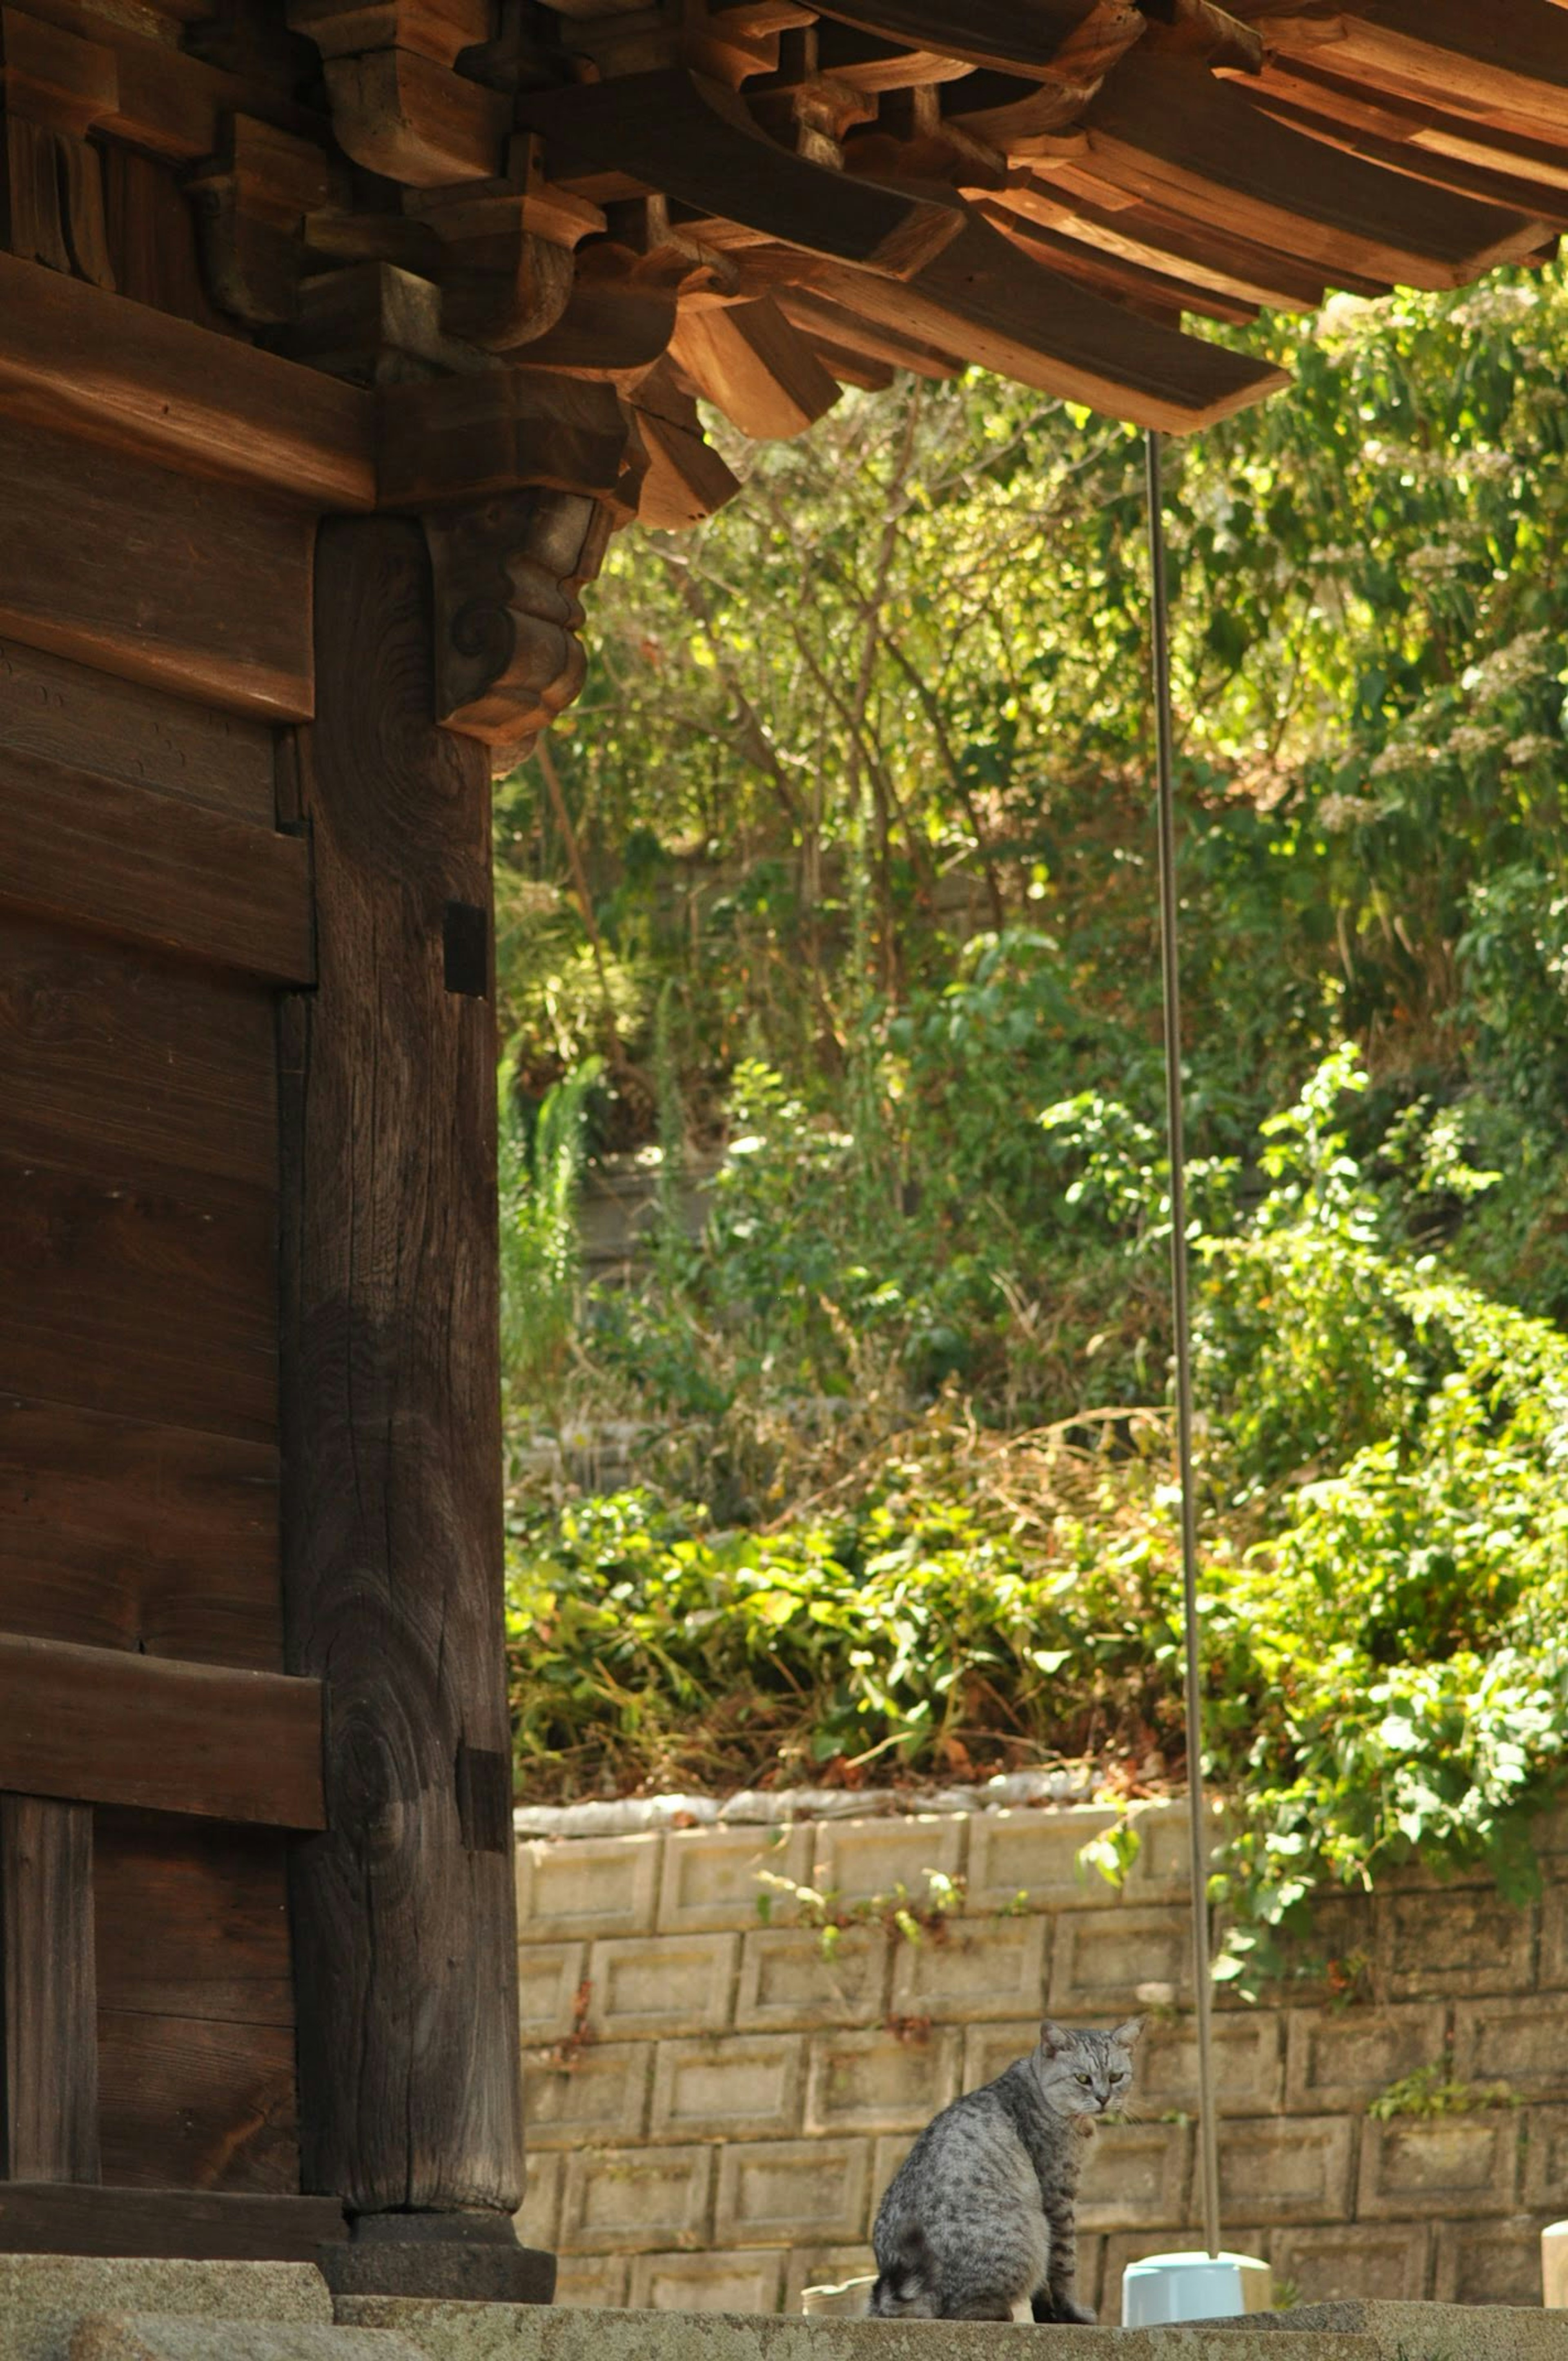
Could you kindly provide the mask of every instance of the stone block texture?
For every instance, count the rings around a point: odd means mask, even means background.
[[[788,1897],[764,1882],[764,1873],[801,1886],[811,1883],[813,1830],[806,1827],[781,1829],[753,1826],[671,1831],[665,1836],[656,1924],[662,1936],[748,1929],[761,1926],[769,1916],[782,1922],[791,1914]]]
[[[781,2031],[872,2025],[886,2015],[888,1938],[880,1931],[853,1928],[845,1933],[829,1957],[818,1934],[805,1927],[760,1930],[742,1938],[734,2024],[741,2030]]]
[[[810,2045],[806,2111],[806,2134],[917,2132],[959,2092],[962,2036],[956,2030],[927,2027],[899,2033],[879,2030],[813,2036]]]
[[[1453,2221],[1436,2224],[1435,2301],[1446,2302],[1540,2306],[1541,2300],[1541,2232],[1547,2218],[1537,2213],[1483,2223]]]
[[[590,1950],[588,2025],[598,2039],[635,2039],[716,2031],[731,2022],[739,1957],[739,1936],[717,1933],[641,1938],[613,1938],[596,1942]]]
[[[1303,2304],[1354,2297],[1364,2300],[1421,2301],[1429,2284],[1433,2228],[1424,2222],[1283,2227],[1273,2231],[1271,2257],[1277,2293],[1291,2293]]]
[[[891,2007],[897,2015],[927,2017],[941,2023],[1037,2017],[1045,2012],[1048,1923],[1043,1916],[1005,1916],[971,1927],[959,1922],[938,1940],[894,1945]]]
[[[785,2256],[780,2250],[758,2249],[750,2251],[650,2254],[632,2258],[628,2301],[634,2308],[704,2312],[774,2313],[780,2309]]]
[[[564,2064],[525,2059],[523,2073],[524,2114],[530,2149],[575,2148],[588,2141],[617,2145],[641,2139],[647,2125],[649,2083],[655,2057],[652,2048],[643,2044],[614,2044],[581,2048]]]
[[[1290,2011],[1287,2019],[1286,2106],[1292,2112],[1356,2111],[1365,2105],[1396,2081],[1404,2079],[1442,2056],[1447,2041],[1447,2011],[1442,2004],[1385,2007],[1363,2006]]]
[[[587,1978],[587,1945],[581,1941],[519,1946],[519,1996],[521,2034],[524,2043],[553,2043],[573,2031],[578,1995]]]
[[[818,1893],[834,1894],[841,1905],[850,1905],[896,1894],[899,1889],[916,1901],[924,1900],[929,1889],[930,1872],[953,1879],[964,1873],[967,1852],[968,1817],[960,1815],[918,1815],[910,1817],[828,1822],[817,1831],[814,1883]]]
[[[528,1945],[573,1938],[638,1935],[652,1931],[658,1891],[662,1839],[656,1833],[567,1840],[527,1839],[517,1847],[519,1942]]]
[[[1507,2083],[1510,2091],[1522,2096],[1547,2098],[1568,2096],[1568,1997],[1551,1993],[1517,1999],[1461,2002],[1455,2005],[1453,2047],[1455,2074],[1467,2081]]]
[[[1128,2262],[1193,2243],[1198,2220],[1195,2037],[1190,2010],[1185,1807],[1136,1806],[1143,1850],[1121,1893],[1077,1867],[1081,1847],[1115,1819],[1107,1809],[1006,1809],[547,1839],[520,1844],[520,1974],[529,2169],[520,2234],[561,2254],[561,2303],[799,2314],[803,2291],[873,2271],[869,2233],[882,2195],[922,2125],[958,2092],[977,2087],[1035,2048],[1041,2014],[1094,2026],[1148,2012],[1132,2122],[1101,2125],[1085,2165],[1080,2210],[1079,2291],[1113,2323]],[[1255,2007],[1217,1993],[1223,2217],[1228,2245],[1264,2257],[1302,2303],[1343,2299],[1540,2304],[1539,2230],[1568,2213],[1568,1812],[1543,1832],[1540,1910],[1509,1906],[1490,1887],[1402,1879],[1375,1898],[1324,1895],[1292,1973]],[[1461,2080],[1502,2085],[1515,2103],[1436,2117],[1370,2115],[1373,2098],[1449,2055]],[[963,1905],[939,1934],[914,1946],[861,1908],[901,1887],[921,1900],[930,1870],[964,1883]],[[835,1894],[850,1920],[828,1948],[781,1894],[759,1913],[759,1870]],[[1362,1968],[1353,2002],[1321,1965],[1354,1955]]]
[[[1085,2161],[1080,2190],[1078,2220],[1083,2230],[1109,2231],[1142,2226],[1179,2228],[1187,2218],[1187,2201],[1191,2171],[1193,2135],[1190,2125],[1152,2123],[1101,2125]]]
[[[1510,1904],[1490,1887],[1453,1891],[1420,1889],[1390,1895],[1384,1919],[1387,1987],[1394,1998],[1505,1994],[1530,1986],[1535,1943],[1535,1911]]]
[[[1518,2202],[1519,2126],[1513,2110],[1498,2109],[1427,2118],[1368,2119],[1363,2126],[1358,2205],[1362,2219],[1397,2218],[1417,2213],[1437,2215],[1484,2216],[1509,2213]]]
[[[1051,2014],[1106,2024],[1152,2002],[1158,2004],[1190,1995],[1190,1923],[1187,1912],[1176,1906],[1146,1909],[1122,1906],[1063,1915],[1055,1927],[1049,1994]]]
[[[719,2150],[715,2243],[722,2246],[758,2245],[790,2246],[801,2239],[839,2244],[865,2235],[869,2226],[872,2151],[866,2139],[826,2136],[813,2139],[730,2144]]]
[[[713,2148],[695,2145],[640,2150],[587,2147],[566,2160],[559,2241],[564,2253],[603,2251],[627,2253],[671,2248],[697,2249],[709,2245]]]
[[[806,2044],[802,2036],[729,2034],[700,2038],[660,2041],[657,2045],[650,2132],[654,2142],[794,2136],[800,2127]]]

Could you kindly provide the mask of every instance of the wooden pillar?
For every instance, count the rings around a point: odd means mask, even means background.
[[[297,734],[298,820],[313,844],[318,983],[285,1003],[281,1034],[284,1591],[291,1669],[326,1682],[326,1834],[297,1842],[291,1870],[304,2186],[343,2198],[356,2229],[330,2268],[344,2288],[547,2301],[554,2265],[518,2247],[510,2224],[522,2181],[509,1739],[504,1690],[488,765],[482,747],[433,726],[432,595],[424,538],[416,524],[392,518],[328,522],[320,533],[315,580],[316,720]]]
[[[0,1795],[0,2004],[4,2021],[3,2079],[0,2082],[0,2172],[9,2181],[95,2183],[99,2178],[97,2021],[93,1894],[93,1812],[89,1805],[9,1793]]]

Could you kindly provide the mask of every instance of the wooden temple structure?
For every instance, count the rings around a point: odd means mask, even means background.
[[[552,2271],[512,2228],[521,2192],[509,1752],[501,1647],[488,782],[576,693],[582,591],[618,527],[689,523],[735,489],[701,425],[699,397],[755,438],[800,433],[849,386],[981,365],[1157,429],[1194,430],[1274,390],[1280,373],[1188,327],[1402,283],[1441,289],[1549,254],[1568,215],[1568,5],[1544,0],[0,0],[0,2251],[326,2258],[342,2286],[547,2299]]]

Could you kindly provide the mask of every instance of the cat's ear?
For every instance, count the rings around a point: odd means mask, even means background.
[[[1113,2029],[1111,2037],[1112,2041],[1131,2051],[1144,2031],[1146,2020],[1143,2015],[1138,2015],[1123,2022]]]
[[[1047,2057],[1053,2057],[1068,2047],[1075,2037],[1067,2029],[1050,2019],[1041,2024],[1039,2046]]]

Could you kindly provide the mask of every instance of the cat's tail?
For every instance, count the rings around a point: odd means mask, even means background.
[[[936,2262],[922,2227],[913,2224],[902,2232],[890,2261],[883,2265],[872,2291],[869,2306],[870,2317],[932,2318],[936,2316]]]

